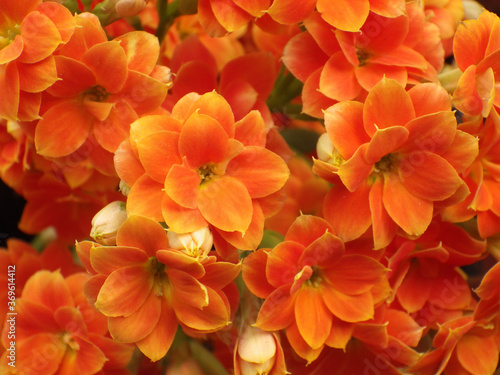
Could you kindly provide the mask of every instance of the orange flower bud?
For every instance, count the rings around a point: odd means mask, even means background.
[[[143,0],[119,0],[115,6],[116,13],[123,17],[131,17],[136,15],[142,11],[147,5],[147,1]]]
[[[94,240],[102,245],[111,246],[116,244],[116,234],[122,223],[126,220],[127,216],[124,202],[119,201],[115,201],[110,203],[97,213],[92,220],[92,227],[90,235]]]

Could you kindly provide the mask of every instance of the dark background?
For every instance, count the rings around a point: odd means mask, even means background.
[[[10,237],[14,237],[23,239],[30,240],[31,236],[25,234],[18,230],[17,224],[20,219],[25,202],[23,198],[15,193],[0,180],[0,247],[5,247],[5,240]],[[500,14],[500,0],[480,0],[479,2],[485,6],[489,10],[498,14]]]

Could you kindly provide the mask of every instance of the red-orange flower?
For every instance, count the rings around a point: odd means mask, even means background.
[[[263,119],[257,111],[253,111],[235,123],[233,112],[224,98],[214,92],[201,95],[193,93],[186,95],[173,107],[171,116],[146,116],[134,122],[131,126],[130,142],[125,141],[115,155],[115,163],[119,176],[131,189],[127,199],[127,209],[130,214],[139,214],[163,221],[174,231],[179,233],[192,232],[208,225],[225,240],[240,249],[256,249],[262,236],[265,211],[273,194],[283,186],[289,174],[285,162],[277,155],[265,148],[266,136]]]
[[[478,152],[477,140],[468,134],[458,130],[454,114],[451,110],[449,97],[445,90],[433,84],[419,84],[407,92],[394,80],[384,79],[370,91],[364,104],[357,102],[341,102],[327,109],[325,113],[326,126],[332,145],[330,160],[315,161],[315,171],[322,177],[336,184],[325,198],[324,215],[341,239],[348,241],[357,238],[372,226],[375,248],[382,248],[390,242],[400,228],[410,236],[420,236],[427,228],[433,219],[435,201],[441,206],[448,206],[464,199],[468,190],[458,173],[470,166]]]
[[[416,364],[408,369],[411,373],[416,373],[420,375],[426,375],[443,374],[447,375],[462,374],[466,375],[479,374],[493,374],[497,367],[500,348],[498,343],[499,339],[498,322],[487,323],[480,321],[475,321],[472,317],[468,316],[450,321],[440,326],[439,330],[433,340],[433,345],[435,349],[424,354]]]
[[[105,317],[94,310],[82,296],[83,283],[89,279],[89,275],[81,273],[71,275],[65,279],[59,272],[39,271],[28,280],[20,298],[16,299],[15,332],[15,367],[9,366],[9,348],[11,344],[9,337],[9,325],[5,324],[2,333],[2,343],[6,349],[0,360],[0,371],[4,374],[27,374],[46,375],[70,373],[86,375],[101,374],[107,371],[122,371],[131,359],[133,347],[112,341],[107,335]]]
[[[42,2],[42,0],[28,0],[17,2],[2,0],[0,4],[1,13],[0,18],[0,87],[0,117],[12,120],[32,121],[39,118],[40,100],[40,93],[49,87],[58,80],[55,63],[52,55],[57,48],[69,40],[73,32],[75,25],[71,14],[63,5],[53,2]]]
[[[81,242],[76,245],[78,254],[88,271],[95,276],[85,285],[86,293],[92,304],[107,317],[110,334],[116,342],[127,343],[135,343],[142,352],[152,360],[156,361],[163,357],[170,348],[179,324],[189,334],[202,334],[217,331],[228,325],[231,315],[231,308],[228,298],[222,289],[232,282],[240,271],[240,265],[224,262],[217,262],[215,256],[195,257],[188,255],[182,251],[170,249],[165,229],[158,222],[139,216],[131,216],[120,228],[116,237],[117,246],[103,246],[90,242]]]
[[[314,102],[318,100],[323,104],[334,101],[352,100],[358,98],[362,99],[371,88],[384,77],[394,79],[404,86],[408,83],[412,84],[423,81],[437,81],[437,73],[443,66],[443,51],[436,25],[426,22],[423,10],[415,3],[407,3],[407,14],[392,18],[388,18],[371,13],[361,31],[356,33],[334,29],[316,13],[303,22],[307,30],[293,37],[286,46],[283,57],[285,65],[304,85],[302,96],[307,113],[322,118],[321,111]]]
[[[493,105],[500,109],[500,92],[498,87],[499,77],[497,62],[500,56],[500,18],[496,15],[485,10],[477,20],[467,20],[458,26],[454,39],[453,51],[458,68],[463,72],[453,96],[454,105],[462,112],[470,116],[478,116],[487,117]]]
[[[109,42],[105,33],[94,16],[88,14],[75,16],[78,28],[71,40],[54,57],[59,80],[47,90],[43,100],[42,118],[36,125],[34,141],[38,153],[47,157],[59,158],[76,152],[89,138],[94,140],[86,154],[99,154],[113,153],[121,142],[128,136],[130,123],[139,117],[158,108],[165,98],[168,88],[169,70],[155,65],[159,54],[159,44],[154,36],[145,32],[130,32]]]
[[[362,322],[373,318],[376,305],[387,297],[389,291],[385,268],[376,260],[365,255],[347,254],[342,241],[334,235],[332,227],[325,221],[317,217],[304,215],[299,217],[288,231],[284,241],[271,250],[261,249],[245,258],[243,265],[243,279],[251,291],[259,297],[265,299],[258,316],[256,326],[262,329],[272,331],[286,329],[287,338],[295,351],[309,362],[314,361],[325,345],[344,349],[352,334],[351,323]]]

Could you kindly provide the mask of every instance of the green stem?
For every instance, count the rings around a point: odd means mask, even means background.
[[[159,24],[156,33],[156,35],[159,40],[160,45],[164,38],[165,38],[166,34],[176,19],[180,14],[178,7],[178,0],[176,0],[169,4],[167,0],[159,0],[156,5],[157,5],[157,12],[159,16]]]
[[[229,375],[229,372],[225,368],[210,351],[203,346],[198,342],[194,340],[189,341],[189,345],[193,357],[204,370],[204,374],[209,375]]]

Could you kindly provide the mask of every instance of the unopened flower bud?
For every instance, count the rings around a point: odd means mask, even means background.
[[[282,353],[282,349],[276,334],[271,332],[267,332],[259,328],[251,326],[247,326],[243,331],[236,345],[234,359],[235,375],[281,375],[287,373]]]
[[[132,17],[143,11],[147,4],[147,1],[143,0],[118,0],[115,6],[115,10],[117,14],[123,17]]]
[[[206,227],[190,233],[178,233],[171,231],[167,231],[168,240],[171,248],[183,251],[189,255],[198,258],[202,258],[206,257],[212,248],[213,242],[213,237],[210,228]]]
[[[116,201],[111,203],[110,203],[98,212],[92,219],[92,227],[90,235],[95,241],[102,245],[109,246],[116,245],[116,234],[119,228],[127,218],[125,202]]]
[[[129,196],[128,195],[130,191],[130,187],[122,180],[120,180],[119,184],[119,188],[120,192],[125,196]]]
[[[344,160],[342,156],[339,152],[334,146],[328,134],[324,133],[319,137],[316,148],[318,159],[324,162],[338,166],[342,164]]]

